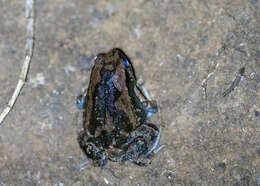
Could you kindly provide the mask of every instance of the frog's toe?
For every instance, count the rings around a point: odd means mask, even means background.
[[[88,166],[88,161],[86,161],[80,164],[76,167],[79,171],[85,167],[87,164]]]
[[[103,153],[99,153],[101,154],[97,157],[99,159],[96,159],[92,162],[94,162],[94,166],[100,167],[101,166],[105,166],[107,163],[107,158]]]
[[[80,110],[84,110],[84,106],[86,101],[86,96],[78,96],[77,101],[76,105],[77,103],[77,108]]]
[[[149,118],[154,114],[158,112],[158,108],[156,107],[148,107],[146,108],[147,114],[148,119]]]
[[[148,119],[149,118],[154,115],[154,114],[158,112],[158,108],[157,103],[155,100],[147,100],[149,101],[144,101],[142,102],[145,110],[147,114]]]

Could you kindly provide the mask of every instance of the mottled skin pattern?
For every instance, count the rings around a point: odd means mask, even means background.
[[[160,136],[158,128],[153,124],[147,123],[147,107],[136,94],[136,79],[133,67],[130,61],[123,51],[115,48],[107,53],[98,54],[95,58],[95,64],[92,70],[88,89],[79,97],[78,106],[84,109],[83,118],[84,116],[83,126],[84,130],[79,133],[78,141],[81,148],[88,158],[92,159],[95,166],[104,166],[107,162],[108,159],[112,161],[122,162],[128,160],[140,166],[145,166],[149,164],[149,156],[159,145],[159,140]]]

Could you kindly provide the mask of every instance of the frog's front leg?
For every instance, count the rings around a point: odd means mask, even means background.
[[[147,113],[147,117],[149,118],[150,117],[155,113],[158,112],[158,108],[157,103],[156,101],[151,99],[151,97],[149,93],[144,86],[144,83],[143,79],[138,79],[136,82],[136,86],[137,88],[143,96],[145,99],[145,101],[143,101],[144,106]]]
[[[78,141],[81,148],[87,156],[89,158],[93,160],[94,167],[95,166],[102,166],[106,165],[108,157],[107,153],[106,153],[103,151],[92,142],[94,140],[88,140],[90,139],[88,135],[85,131],[81,131],[78,136]]]

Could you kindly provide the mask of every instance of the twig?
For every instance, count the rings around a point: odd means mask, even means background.
[[[25,83],[29,68],[31,60],[33,54],[34,44],[34,37],[35,9],[35,0],[26,0],[26,5],[25,10],[27,23],[26,26],[26,38],[27,36],[25,47],[25,57],[22,68],[17,85],[11,98],[8,103],[6,107],[0,115],[0,125],[13,107]]]
[[[219,64],[217,63],[214,68],[214,70],[207,75],[202,81],[201,86],[202,87],[204,92],[203,91],[204,94],[204,98],[207,106],[207,82],[211,76],[215,73],[219,66]]]
[[[245,67],[242,67],[239,71],[239,72],[236,76],[235,80],[233,81],[231,85],[227,90],[222,93],[223,98],[224,97],[231,93],[239,84],[241,80],[244,75],[245,69]]]

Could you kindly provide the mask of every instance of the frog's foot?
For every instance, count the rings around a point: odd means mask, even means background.
[[[107,154],[99,149],[94,143],[88,141],[88,137],[84,131],[83,131],[79,133],[78,140],[80,147],[84,153],[85,153],[87,157],[93,160],[94,167],[95,166],[102,166],[106,165],[107,161]]]

